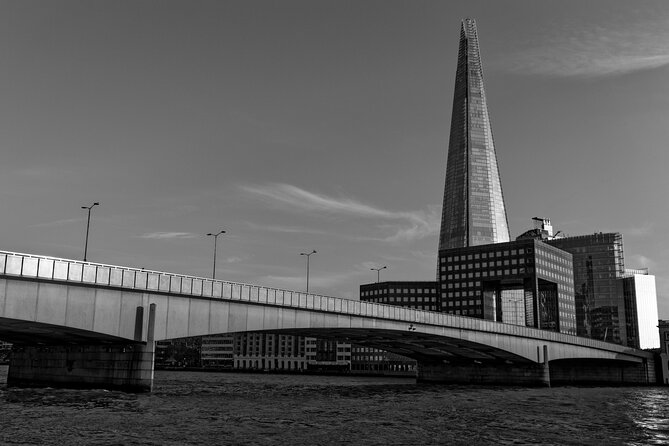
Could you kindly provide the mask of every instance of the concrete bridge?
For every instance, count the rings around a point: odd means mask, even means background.
[[[533,385],[593,383],[637,384],[656,384],[653,355],[646,352],[590,339],[478,319],[230,282],[168,273],[49,257],[0,251],[0,339],[15,343],[8,375],[8,386],[50,386],[115,388],[134,391],[151,391],[155,341],[192,336],[257,331],[340,339],[405,355],[418,361],[418,380],[463,383]]]

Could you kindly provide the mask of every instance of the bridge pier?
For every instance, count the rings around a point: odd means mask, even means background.
[[[417,382],[434,382],[452,384],[504,385],[550,387],[550,375],[547,363],[523,363],[491,362],[472,361],[468,362],[423,362],[418,361]]]
[[[553,361],[550,366],[550,378],[552,383],[556,385],[624,385],[628,386],[641,385],[656,385],[658,381],[656,376],[655,361],[651,357],[639,363],[623,361],[588,359],[573,359]]]
[[[156,305],[150,303],[146,334],[144,328],[145,322],[144,307],[140,306],[136,307],[134,330],[134,342],[108,342],[37,345],[23,344],[15,345],[12,350],[7,379],[7,387],[52,387],[75,388],[99,388],[132,392],[151,392],[154,374],[155,346],[154,338]]]
[[[154,359],[154,342],[142,344],[111,345],[27,346],[17,346],[12,350],[7,380],[7,387],[53,387],[76,388],[100,388],[133,392],[150,392],[152,388]]]

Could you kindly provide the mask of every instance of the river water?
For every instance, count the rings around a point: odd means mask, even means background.
[[[418,385],[411,379],[402,378],[340,377],[156,371],[154,393],[140,395],[98,390],[28,389],[5,388],[7,366],[0,366],[0,445],[387,445],[489,445],[528,444],[559,445],[628,445],[669,444],[669,388],[581,388],[565,387],[539,389],[437,385]]]

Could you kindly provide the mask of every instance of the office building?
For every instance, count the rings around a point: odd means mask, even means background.
[[[621,280],[625,311],[626,334],[627,340],[625,345],[636,348],[645,349],[655,349],[660,347],[660,340],[657,328],[658,316],[655,277],[649,274],[647,270],[625,270],[625,277]]]
[[[622,235],[618,233],[597,233],[589,235],[573,236],[558,239],[547,240],[546,243],[573,254],[573,266],[577,335],[619,344],[626,345],[627,340],[624,298],[621,294],[620,281],[625,273]]]
[[[464,19],[461,25],[460,42],[458,56],[444,191],[439,250],[503,242],[508,242],[510,238],[506,213],[483,80],[483,73],[476,24],[474,19]]]
[[[306,342],[304,337],[298,336],[275,334],[260,332],[235,333],[233,346],[234,356],[234,369],[272,370],[283,370],[294,371],[306,369]]]
[[[306,338],[306,363],[307,371],[319,373],[347,373],[351,371],[352,357],[352,347],[350,343],[334,339]]]
[[[657,322],[657,301],[654,276],[648,274],[646,269],[636,270],[626,269],[624,262],[623,239],[620,233],[599,233],[577,236],[566,236],[559,231],[554,234],[549,219],[533,218],[534,228],[522,234],[516,239],[536,238],[571,253],[573,256],[577,335],[638,348],[658,348],[659,342],[656,326]]]
[[[439,311],[439,303],[437,291],[437,281],[393,281],[360,285],[360,301],[392,305],[428,311]],[[359,345],[353,345],[351,360],[351,371],[360,374],[411,375],[415,373],[416,361],[394,353]]]
[[[429,311],[439,311],[437,289],[437,283],[433,281],[414,281],[402,282],[393,281],[389,282],[385,282],[366,284],[360,286],[360,301],[394,305]]]
[[[351,344],[343,341],[328,339],[321,339],[299,336],[259,332],[248,332],[233,334],[233,369],[242,370],[284,371],[295,372],[316,372],[341,373],[350,371],[351,357]]]
[[[658,324],[660,343],[660,352],[665,354],[669,354],[669,320],[658,320]]]
[[[522,239],[510,242],[440,250],[439,263],[439,287],[441,311],[450,313],[571,334],[576,334],[576,321],[574,303],[572,255],[536,239]]]
[[[232,369],[234,365],[233,353],[234,335],[229,334],[225,335],[221,335],[203,336],[201,346],[201,357],[202,367],[206,368],[225,369]]]

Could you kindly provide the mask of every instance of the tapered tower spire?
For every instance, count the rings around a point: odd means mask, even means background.
[[[475,20],[467,18],[462,21],[449,144],[439,246],[439,250],[503,242],[507,242],[510,238],[505,208],[483,81],[483,75]]]

